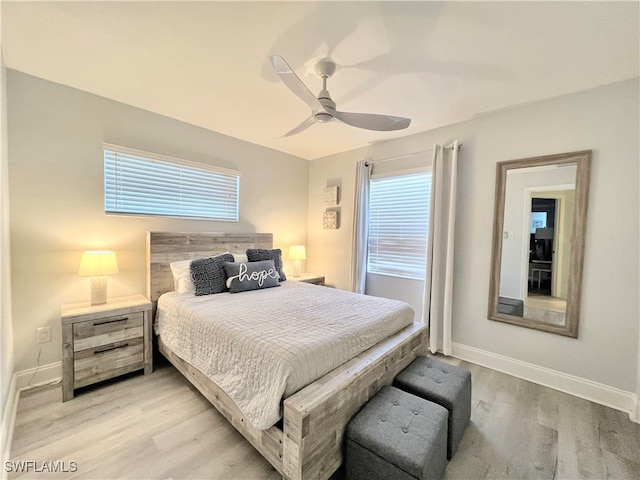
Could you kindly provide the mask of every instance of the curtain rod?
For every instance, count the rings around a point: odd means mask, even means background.
[[[376,160],[373,160],[365,162],[366,165],[371,164],[380,163],[388,161],[400,159],[420,154],[424,153],[428,153],[433,151],[433,149],[427,149],[406,154],[395,156],[385,158]],[[443,147],[445,149],[453,149],[454,145],[455,144],[451,144]],[[460,143],[458,146],[458,150],[464,145]]]

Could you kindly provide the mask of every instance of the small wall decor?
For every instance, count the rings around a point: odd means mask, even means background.
[[[323,229],[338,229],[338,211],[325,211],[323,214]]]
[[[323,193],[323,201],[325,205],[330,206],[334,206],[338,205],[338,186],[329,186],[324,188]]]

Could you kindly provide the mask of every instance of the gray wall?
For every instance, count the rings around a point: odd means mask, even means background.
[[[54,341],[42,345],[40,364],[45,365],[61,359],[59,312],[61,304],[89,301],[91,280],[77,275],[81,251],[89,249],[112,249],[116,251],[120,273],[108,278],[109,297],[145,293],[145,234],[147,230],[174,231],[274,232],[274,246],[286,249],[291,244],[305,244],[307,240],[308,161],[239,140],[71,88],[9,70],[8,74],[9,160],[13,318],[15,345],[15,367],[18,371],[37,366],[38,348],[35,342],[36,327],[52,326]],[[103,211],[103,142],[241,170],[240,219],[239,223],[181,219],[122,216],[106,216]]]
[[[478,116],[470,121],[313,161],[310,169],[309,192],[309,271],[326,274],[328,282],[340,288],[348,288],[350,271],[355,163],[360,158],[383,158],[429,149],[435,143],[446,143],[457,137],[464,145],[459,156],[458,211],[456,225],[453,324],[453,342],[572,375],[630,392],[637,392],[639,344],[639,184],[639,108],[638,79],[624,82],[503,111]],[[593,149],[593,159],[586,243],[582,309],[579,338],[574,339],[486,320],[490,266],[496,161]],[[321,230],[322,189],[329,181],[342,183],[342,228],[335,231]]]

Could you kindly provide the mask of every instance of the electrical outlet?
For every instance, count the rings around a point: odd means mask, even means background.
[[[51,341],[51,327],[42,327],[36,329],[36,342],[37,344],[46,343]]]

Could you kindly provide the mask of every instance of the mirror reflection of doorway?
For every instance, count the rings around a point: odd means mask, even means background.
[[[565,264],[568,260],[570,228],[566,222],[572,217],[574,190],[556,190],[558,191],[530,192],[530,208],[528,274],[527,294],[524,307],[526,317],[543,322],[563,325],[565,320],[566,307],[567,269]]]
[[[553,292],[554,236],[556,220],[557,202],[556,198],[544,198],[532,197],[531,202],[530,239],[529,258],[529,274],[528,291],[529,295],[540,295],[551,296]]]

